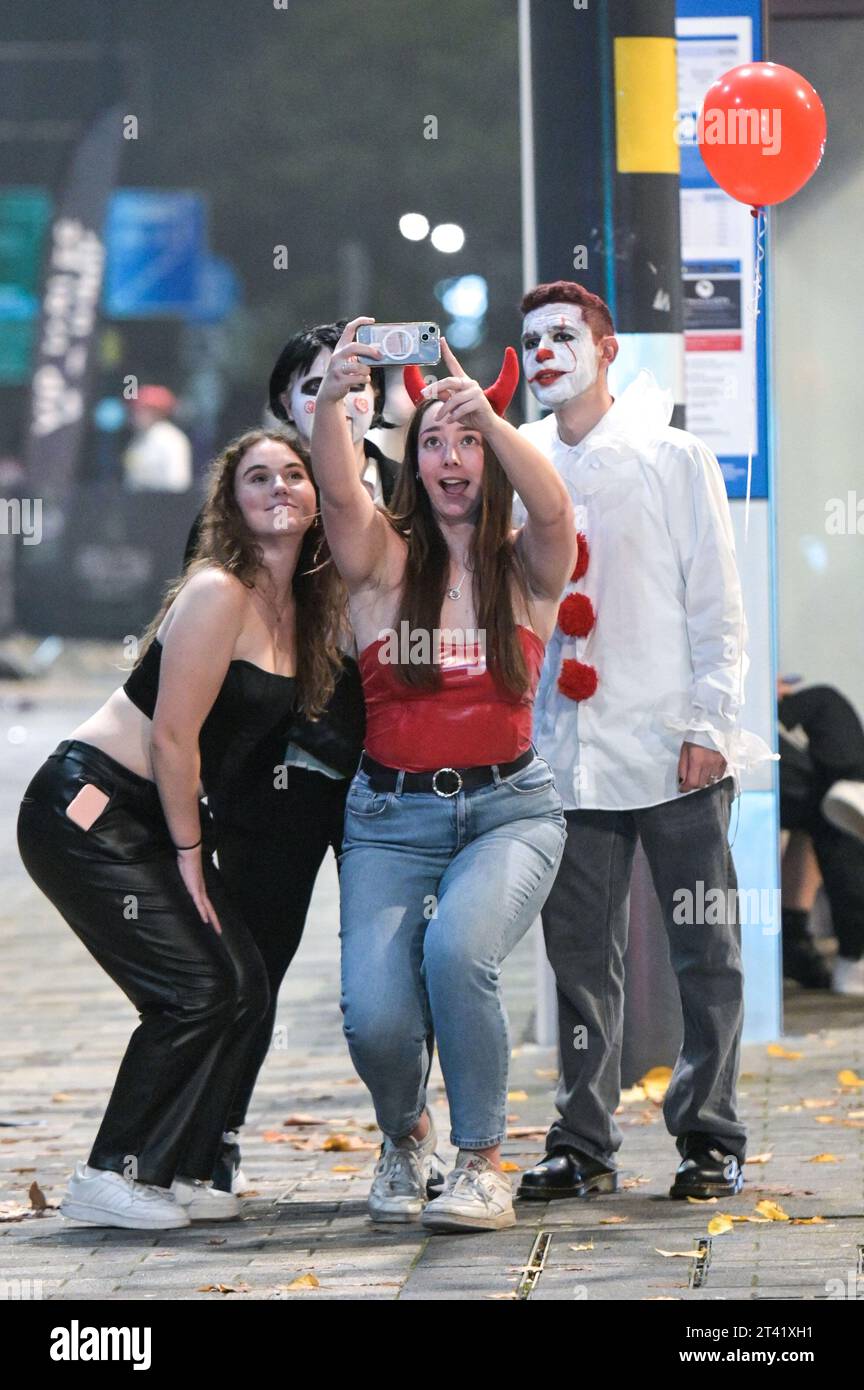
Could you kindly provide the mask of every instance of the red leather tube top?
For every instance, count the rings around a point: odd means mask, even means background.
[[[380,638],[365,648],[358,658],[366,706],[366,752],[379,763],[413,772],[431,771],[445,766],[460,767],[479,766],[512,761],[531,746],[532,708],[544,656],[544,643],[534,631],[521,625],[517,627],[531,682],[524,696],[517,698],[496,683],[484,664],[466,664],[464,653],[442,651],[440,688],[419,691],[400,683],[395,665],[380,658],[388,638]]]

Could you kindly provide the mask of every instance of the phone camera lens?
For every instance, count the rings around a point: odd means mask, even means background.
[[[427,341],[429,336],[428,333],[425,332],[421,335],[422,341]]]

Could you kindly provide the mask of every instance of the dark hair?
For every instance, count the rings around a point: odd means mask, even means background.
[[[513,695],[524,696],[529,688],[528,672],[513,613],[511,581],[529,604],[529,588],[522,560],[511,539],[513,488],[491,448],[484,439],[484,466],[479,504],[480,512],[470,543],[469,562],[473,575],[475,610],[480,630],[486,633],[486,663],[493,676]],[[448,549],[424,485],[417,477],[419,433],[425,411],[437,401],[432,397],[418,405],[408,427],[405,444],[405,459],[386,518],[408,545],[399,611],[394,626],[399,632],[401,620],[407,620],[409,631],[432,631],[439,626],[449,567]],[[406,685],[423,689],[435,688],[441,677],[436,666],[413,662],[395,667],[399,679]]]
[[[342,662],[338,642],[346,621],[346,593],[330,556],[321,523],[319,493],[312,471],[309,453],[302,441],[285,430],[252,429],[232,440],[212,462],[208,479],[208,489],[195,553],[186,571],[168,587],[161,609],[145,631],[139,650],[138,665],[155,636],[162,619],[188,579],[202,569],[213,566],[235,576],[250,589],[264,557],[259,544],[249,530],[235,496],[234,481],[238,468],[249,449],[265,439],[285,444],[298,457],[316,490],[316,517],[304,535],[291,583],[296,609],[296,658],[298,705],[309,719],[320,716],[332,695]]]
[[[322,348],[334,350],[348,319],[337,321],[306,329],[292,336],[283,347],[272,370],[269,382],[269,406],[272,413],[281,421],[291,424],[280,397],[286,390],[292,377],[299,373],[308,371]],[[382,426],[382,412],[384,407],[385,379],[383,367],[372,367],[371,378],[374,396],[374,412],[369,429]]]
[[[591,329],[595,341],[605,336],[616,334],[614,325],[608,305],[598,296],[577,283],[564,280],[540,284],[525,294],[520,305],[522,315],[550,303],[571,303],[581,308],[585,321]]]

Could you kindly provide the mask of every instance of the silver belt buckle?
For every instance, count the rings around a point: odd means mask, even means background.
[[[461,791],[463,784],[463,779],[456,769],[449,767],[444,767],[435,771],[432,778],[432,786],[433,790],[438,796],[449,799],[456,795]],[[446,772],[456,777],[458,784],[454,790],[449,792],[440,790],[436,783],[438,777]]]

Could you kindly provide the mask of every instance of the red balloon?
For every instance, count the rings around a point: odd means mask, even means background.
[[[712,177],[732,198],[758,208],[779,203],[796,194],[816,171],[822,159],[827,133],[825,109],[817,92],[803,76],[789,68],[769,61],[738,66],[719,78],[707,91],[698,123],[699,148]]]

